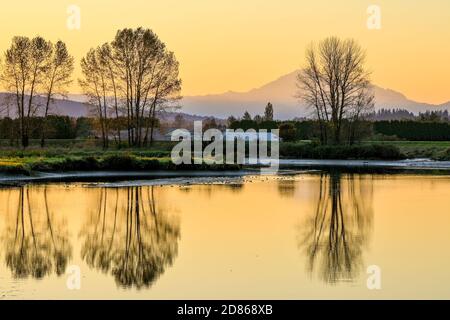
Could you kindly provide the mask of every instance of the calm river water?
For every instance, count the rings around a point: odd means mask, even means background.
[[[14,299],[28,298],[75,299],[82,298],[193,299],[286,299],[371,298],[375,299],[410,298],[450,298],[450,176],[399,174],[391,175],[303,173],[289,176],[255,177],[250,176],[220,181],[172,185],[124,184],[46,184],[0,189],[0,297]],[[380,271],[380,290],[369,290],[367,283],[372,265]]]

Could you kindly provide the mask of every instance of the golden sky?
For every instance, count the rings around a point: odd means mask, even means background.
[[[73,55],[79,60],[90,48],[112,39],[118,28],[143,26],[153,29],[176,55],[181,64],[181,76],[183,80],[183,95],[192,95],[224,92],[229,90],[244,91],[260,86],[300,67],[303,63],[305,47],[312,41],[317,41],[331,35],[356,38],[367,51],[368,57],[367,66],[372,72],[373,83],[399,91],[412,99],[433,103],[442,103],[450,100],[450,1],[446,0],[261,0],[36,0],[3,0],[2,8],[0,48],[2,52],[8,47],[12,36],[17,35],[33,36],[39,34],[51,40],[61,39],[67,43]],[[66,25],[68,17],[67,9],[72,3],[81,9],[81,30],[69,30]],[[381,8],[381,30],[371,30],[367,28],[368,6],[376,4]],[[71,90],[76,93],[80,89],[75,85]]]

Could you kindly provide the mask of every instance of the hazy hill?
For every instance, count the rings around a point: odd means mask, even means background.
[[[310,110],[305,106],[300,104],[294,96],[296,91],[296,80],[297,70],[258,88],[253,89],[247,92],[228,92],[221,94],[216,94],[200,96],[190,96],[184,97],[181,103],[183,107],[182,110],[184,118],[189,121],[196,120],[200,120],[208,116],[213,116],[217,118],[227,118],[229,115],[240,116],[247,110],[253,115],[262,114],[265,106],[269,100],[274,106],[274,115],[276,119],[291,119],[295,117],[304,117],[310,115]],[[385,89],[378,86],[373,86],[376,102],[376,110],[383,108],[390,109],[394,108],[405,109],[416,114],[429,110],[437,110],[450,109],[450,102],[440,105],[436,105],[417,102],[409,99],[403,94],[390,89]],[[84,95],[69,95],[66,100],[60,99],[55,99],[52,109],[53,114],[67,115],[75,117],[84,116],[88,116],[88,109],[84,103],[85,99]],[[6,103],[6,93],[0,93],[0,110],[3,110]],[[168,112],[165,117],[171,118],[176,115]],[[14,115],[14,106],[9,114]]]
[[[73,117],[79,117],[88,115],[88,110],[85,104],[79,102],[66,99],[55,99],[50,107],[50,114],[67,115]],[[9,116],[14,117],[17,113],[17,108],[14,102],[15,97],[4,93],[0,93],[0,110],[2,111],[2,115],[8,115],[7,105],[9,105]],[[34,101],[40,105],[45,105],[46,99],[41,97],[36,97]]]
[[[85,96],[74,94],[68,96],[67,99],[54,99],[50,109],[50,114],[63,115],[75,117],[89,116],[89,107],[84,103],[86,100]],[[15,104],[14,103],[15,96],[0,92],[0,116],[6,116],[15,117],[17,113]],[[208,118],[207,114],[202,115],[188,114],[184,112],[163,112],[159,116],[166,121],[173,122],[177,114],[181,114],[186,121],[191,122]],[[34,101],[43,106],[46,101],[43,97],[36,97]],[[41,112],[36,115],[42,115],[42,107]]]
[[[247,110],[253,115],[258,114],[262,114],[265,106],[270,101],[274,106],[274,116],[279,119],[286,119],[303,116],[307,116],[311,113],[306,106],[300,104],[294,96],[297,90],[296,85],[296,77],[298,72],[297,70],[259,88],[254,89],[247,92],[229,92],[221,94],[198,96],[188,96],[183,99],[183,111],[189,113],[202,113],[208,110],[208,114],[220,117],[226,117],[231,114],[236,116],[240,116]],[[450,108],[450,102],[442,105],[435,105],[417,102],[409,99],[402,94],[393,90],[382,88],[378,86],[373,86],[376,102],[376,109],[387,108],[399,108],[406,109],[415,113],[431,110]]]

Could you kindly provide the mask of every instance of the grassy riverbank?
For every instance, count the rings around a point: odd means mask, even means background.
[[[435,160],[450,160],[450,141],[368,141],[350,146],[317,145],[308,141],[300,141],[298,142],[289,142],[281,143],[280,148],[280,156],[285,158],[310,159],[327,159],[384,160],[417,159],[420,158],[427,158]]]
[[[404,156],[408,158],[430,158],[434,160],[450,160],[450,141],[385,141],[383,142],[376,142],[385,145],[389,145],[397,147]],[[373,143],[372,141],[367,143]]]
[[[65,141],[60,144],[53,143],[51,146],[44,148],[33,146],[24,150],[12,147],[4,147],[0,148],[0,172],[29,174],[34,171],[55,172],[78,171],[111,170],[129,171],[150,170],[238,170],[240,167],[236,165],[185,165],[177,166],[173,164],[170,158],[170,152],[174,143],[156,143],[150,147],[139,149],[126,148],[122,149],[118,149],[112,148],[106,151],[92,144],[76,144]]]
[[[120,154],[113,154],[102,156],[65,156],[43,157],[22,157],[0,158],[0,172],[28,174],[34,171],[51,172],[86,171],[103,170],[134,171],[147,170],[145,171],[158,170],[238,170],[240,167],[236,165],[198,165],[194,164],[190,165],[174,165],[169,157],[148,157],[136,155],[129,153],[124,153]]]
[[[4,146],[0,147],[0,172],[8,172],[29,174],[34,171],[52,171],[56,172],[75,171],[110,170],[134,171],[143,170],[178,170],[182,169],[205,170],[228,170],[239,169],[239,166],[225,165],[210,166],[206,165],[176,166],[171,162],[170,153],[174,143],[170,142],[156,143],[150,147],[139,149],[118,149],[112,148],[106,151],[91,143],[76,141],[52,141],[49,147],[43,148],[33,146],[24,150],[14,147]],[[353,159],[394,160],[409,158],[430,158],[436,160],[450,160],[450,142],[421,142],[399,141],[387,141],[367,142],[352,146],[322,146],[306,141],[297,142],[281,142],[280,147],[280,158],[311,159]]]

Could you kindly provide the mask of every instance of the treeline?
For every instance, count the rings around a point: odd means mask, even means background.
[[[41,139],[41,130],[44,124],[46,128],[46,137],[49,139],[82,139],[86,138],[101,139],[100,129],[101,125],[99,119],[91,117],[83,117],[75,118],[67,116],[53,115],[49,115],[46,117],[31,117],[28,119],[29,133],[29,139]],[[0,119],[0,139],[18,142],[20,135],[20,118],[15,118],[6,117]],[[108,139],[118,144],[120,140],[120,136],[116,132],[126,136],[128,127],[127,118],[122,116],[118,118],[108,118],[107,123],[108,127],[112,129]],[[151,119],[147,121],[153,121],[155,127],[160,127],[160,123],[158,119]],[[126,146],[126,140],[121,143]]]
[[[321,129],[319,121],[315,120],[291,121],[269,121],[245,120],[245,119],[229,121],[228,128],[233,130],[240,129],[244,130],[253,129],[257,130],[266,129],[266,130],[279,129],[280,138],[284,141],[313,140],[320,140]],[[373,135],[372,122],[368,121],[358,120],[358,127],[352,122],[344,120],[342,121],[341,136],[342,140],[350,144],[369,138]]]
[[[31,117],[28,119],[29,133],[29,139],[41,139],[42,135],[42,127],[45,123],[47,130],[46,138],[50,139],[71,139],[87,137],[91,134],[94,127],[94,123],[93,119],[81,117],[82,118],[73,118],[66,116],[49,115],[46,118],[42,117]],[[7,117],[0,119],[0,139],[9,140],[13,143],[18,142],[20,135],[20,121],[19,117],[14,119]]]
[[[402,121],[409,120],[414,121],[437,122],[441,122],[450,121],[450,118],[448,110],[437,110],[421,112],[417,115],[405,109],[398,108],[388,109],[383,108],[379,110],[371,113],[366,116],[366,120],[377,121],[391,121],[395,120]]]
[[[89,99],[90,111],[97,121],[97,130],[100,134],[104,148],[108,148],[110,137],[116,137],[121,142],[121,126],[111,126],[111,122],[121,122],[125,118],[125,129],[127,134],[123,141],[130,146],[141,147],[152,139],[158,112],[170,108],[176,108],[180,98],[181,82],[179,75],[179,64],[173,52],[169,51],[155,33],[149,29],[138,28],[118,30],[114,39],[89,50],[81,60],[82,77],[78,81],[84,93]],[[45,146],[45,139],[55,134],[47,130],[52,126],[46,122],[61,118],[50,119],[51,109],[55,97],[65,96],[71,83],[76,59],[68,52],[66,44],[61,41],[54,43],[39,36],[32,38],[16,35],[0,60],[0,81],[8,96],[7,106],[0,106],[0,114],[5,108],[17,115],[17,120],[5,119],[4,123],[11,122],[11,139],[19,140],[23,148],[28,147],[30,138],[39,138],[41,146]],[[66,132],[62,136],[73,136]]]
[[[394,136],[401,139],[416,141],[445,141],[450,140],[450,122],[436,122],[414,121],[379,121],[372,124],[374,132],[380,134],[387,136]]]
[[[261,130],[264,129],[269,130],[274,129],[278,129],[278,122],[273,120],[269,121],[263,121],[259,122],[254,120],[238,120],[231,122],[228,127],[230,129],[236,130],[237,129],[241,129],[245,131],[249,129]]]
[[[152,141],[155,127],[155,119],[158,112],[170,108],[177,107],[177,103],[180,99],[181,81],[179,77],[179,64],[173,52],[169,51],[166,46],[152,30],[140,28],[119,30],[111,41],[91,49],[81,61],[82,77],[79,82],[92,107],[91,111],[99,121],[102,140],[104,149],[109,146],[109,139],[113,130],[109,125],[109,119],[125,117],[127,134],[126,143],[130,146],[140,147]],[[118,128],[116,128],[116,134],[121,144],[121,135]]]
[[[411,112],[405,109],[399,108],[385,109],[387,108],[381,108],[381,109],[373,112],[369,114],[366,118],[373,121],[380,121],[401,120],[415,120],[416,116]]]
[[[70,55],[64,42],[60,41],[54,43],[38,36],[31,39],[23,36],[17,36],[12,39],[11,46],[5,51],[0,68],[0,79],[4,87],[12,98],[9,102],[15,109],[18,119],[18,128],[17,135],[20,139],[23,147],[28,147],[32,128],[32,118],[39,112],[44,115],[41,122],[40,132],[41,146],[44,146],[47,135],[46,120],[49,114],[53,98],[57,95],[63,96],[71,81],[71,76],[74,69],[74,58]]]
[[[450,141],[450,122],[429,121],[417,120],[413,121],[409,120],[379,121],[360,120],[356,133],[351,131],[354,127],[351,122],[343,121],[342,126],[342,139],[350,145],[361,141],[381,138],[380,135],[385,138],[418,141]],[[244,130],[253,129],[257,130],[262,129],[280,129],[279,133],[282,140],[286,142],[304,140],[320,140],[320,123],[316,120],[292,121],[266,121],[258,122],[254,120],[236,120],[227,126],[231,129],[242,129]]]

